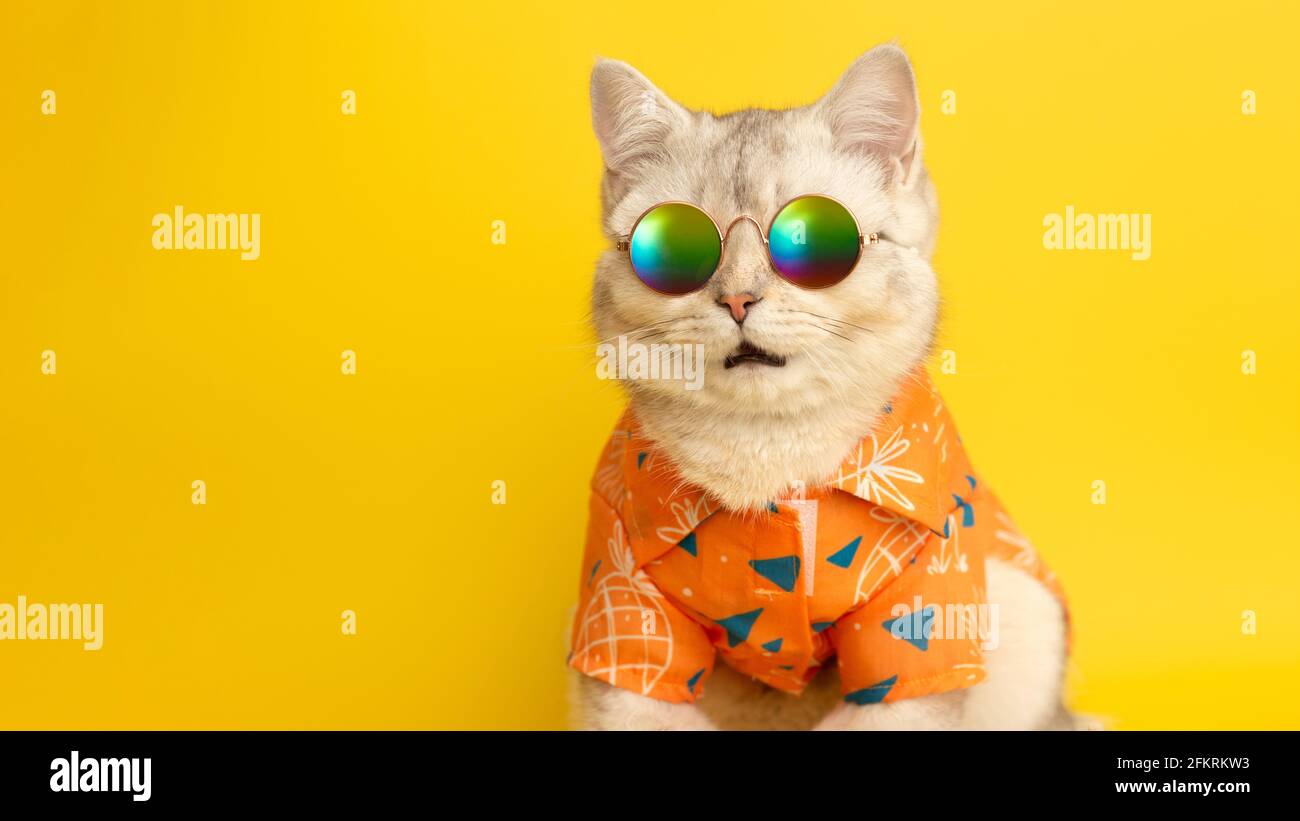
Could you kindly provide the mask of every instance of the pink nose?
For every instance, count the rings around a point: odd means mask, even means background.
[[[733,318],[738,324],[743,323],[748,309],[760,300],[749,292],[736,295],[730,295],[720,298],[719,304],[724,305],[728,308]]]

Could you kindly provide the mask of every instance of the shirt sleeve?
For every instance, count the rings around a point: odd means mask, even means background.
[[[836,650],[845,700],[856,704],[871,704],[924,696],[972,686],[984,680],[983,644],[996,638],[996,612],[990,612],[986,599],[982,555],[968,555],[961,549],[959,524],[949,517],[950,539],[934,533],[902,572],[871,599],[836,621],[831,638]]]
[[[574,621],[568,665],[589,676],[653,698],[675,702],[693,702],[701,695],[703,683],[711,673],[716,652],[704,628],[666,598],[636,564],[621,517],[608,503],[592,493],[586,545],[583,562],[579,602]]]

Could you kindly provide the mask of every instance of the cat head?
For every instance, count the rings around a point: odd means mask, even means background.
[[[785,110],[749,109],[723,115],[692,111],[672,100],[629,64],[600,60],[591,77],[592,118],[604,161],[603,226],[611,246],[598,261],[593,292],[593,317],[600,338],[608,343],[623,335],[629,343],[704,346],[703,380],[698,390],[686,390],[683,381],[633,380],[626,382],[636,404],[727,412],[742,417],[803,415],[838,405],[884,402],[902,377],[920,361],[933,341],[938,303],[936,280],[929,263],[937,226],[936,198],[922,162],[917,89],[910,63],[901,49],[885,44],[861,56],[823,98],[808,106]],[[761,236],[781,205],[802,194],[827,194],[849,207],[864,234],[877,232],[880,242],[865,246],[854,271],[840,283],[821,289],[803,289],[784,280],[773,270]],[[648,208],[668,200],[694,203],[712,216],[728,237],[719,269],[702,289],[680,297],[657,294],[637,279],[627,253],[614,247]]]

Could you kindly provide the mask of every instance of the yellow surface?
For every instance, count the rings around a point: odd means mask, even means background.
[[[598,234],[599,158],[587,111],[587,75],[597,53],[629,60],[685,104],[719,109],[810,102],[871,44],[897,38],[913,57],[920,81],[927,155],[946,215],[936,260],[947,302],[941,346],[958,352],[958,374],[937,376],[977,466],[1065,581],[1076,621],[1076,705],[1126,728],[1300,727],[1300,608],[1297,604],[1298,376],[1296,11],[1293,4],[1245,2],[1190,11],[1128,3],[975,5],[741,3],[75,3],[5,2],[0,35],[0,601],[103,602],[105,647],[92,653],[71,642],[0,641],[0,728],[562,727],[566,612],[575,597],[589,472],[621,401],[613,385],[596,381],[585,303]],[[261,259],[241,262],[236,252],[154,251],[151,217],[179,205],[189,211],[261,213]],[[1070,205],[1082,211],[1151,213],[1153,256],[1043,249],[1042,217]],[[1258,375],[1240,373],[1242,350],[1258,352]],[[342,90],[356,90],[357,115],[340,113]],[[356,611],[358,635],[343,635],[339,614]],[[1258,635],[1242,635],[1242,611],[1256,611]],[[340,374],[345,349],[357,351],[357,375]],[[41,374],[41,351],[56,351],[57,374]],[[191,504],[193,480],[207,482],[207,505]],[[507,244],[492,245],[492,221],[506,220]],[[491,482],[507,482],[507,504],[493,506]],[[1257,114],[1241,113],[1242,90],[1257,93]],[[957,92],[956,114],[939,113],[944,90]],[[56,91],[56,114],[41,114],[42,90]],[[1090,503],[1096,479],[1107,482],[1107,505]]]

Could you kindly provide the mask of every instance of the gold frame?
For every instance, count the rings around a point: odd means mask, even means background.
[[[810,290],[831,287],[835,284],[823,286],[808,286],[797,283],[785,277],[772,259],[768,239],[775,221],[788,206],[797,200],[814,197],[830,200],[843,208],[853,221],[859,237],[858,253],[849,272],[855,269],[866,246],[879,244],[880,238],[878,232],[862,233],[861,226],[852,210],[844,203],[832,196],[821,194],[801,194],[786,201],[776,210],[766,229],[752,215],[742,214],[735,217],[728,223],[725,231],[719,228],[718,222],[710,212],[695,203],[679,200],[670,200],[657,203],[644,210],[634,222],[631,231],[617,239],[615,244],[616,250],[629,254],[630,265],[630,242],[641,222],[649,213],[662,206],[677,204],[690,206],[703,214],[710,220],[718,234],[720,245],[719,260],[713,271],[697,288],[682,294],[666,294],[651,288],[656,293],[666,296],[684,296],[702,289],[721,266],[725,257],[727,241],[733,228],[739,222],[750,221],[757,230],[774,272],[783,279],[798,287]],[[638,274],[637,279],[650,288]]]

